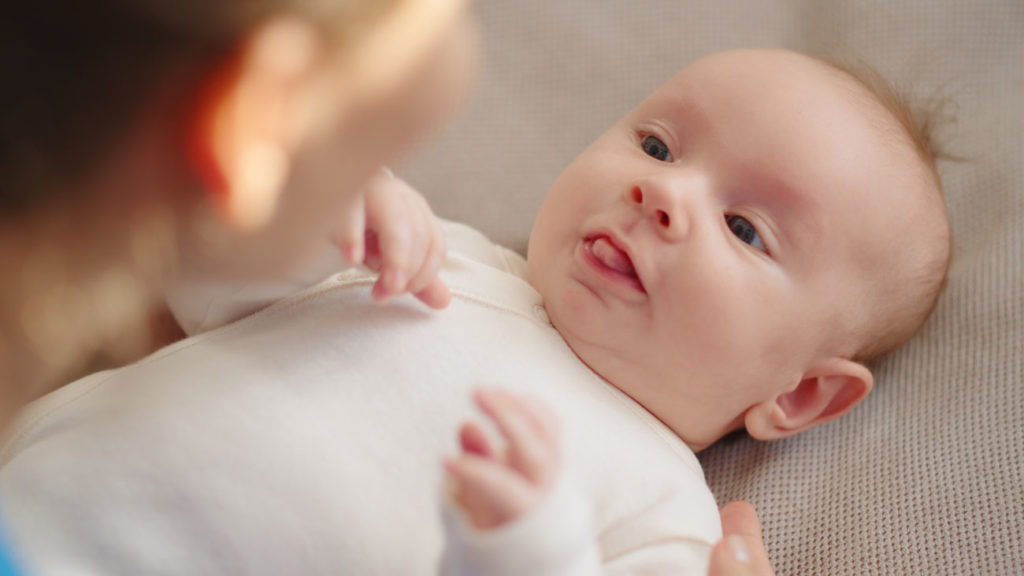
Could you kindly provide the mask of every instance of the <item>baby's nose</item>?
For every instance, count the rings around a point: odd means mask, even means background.
[[[671,216],[664,210],[659,208],[653,207],[653,203],[648,199],[646,206],[649,210],[653,210],[653,214],[656,221],[663,227],[669,227],[671,224]],[[631,192],[633,201],[638,205],[645,206],[645,195],[640,186],[634,186]]]
[[[678,241],[685,237],[689,229],[688,215],[681,197],[681,192],[670,182],[650,179],[636,182],[631,188],[629,194],[630,199],[654,225],[662,237],[669,241]]]

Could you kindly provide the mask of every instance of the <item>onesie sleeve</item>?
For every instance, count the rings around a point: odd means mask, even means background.
[[[602,574],[596,538],[593,533],[590,509],[582,493],[564,471],[551,494],[535,509],[516,520],[495,530],[481,531],[474,528],[462,515],[452,500],[446,496],[442,503],[442,516],[446,538],[446,547],[442,558],[440,574],[444,576],[583,576]]]
[[[443,498],[442,515],[446,539],[440,574],[446,576],[706,576],[713,542],[679,528],[680,521],[687,514],[702,516],[699,509],[685,505],[686,495],[679,493],[600,534],[595,534],[590,506],[583,492],[564,474],[550,496],[536,509],[504,527],[486,532],[476,530],[466,521],[450,498]]]

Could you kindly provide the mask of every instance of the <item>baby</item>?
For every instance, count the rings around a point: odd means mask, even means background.
[[[408,297],[377,307],[374,274],[353,268],[280,300],[277,287],[243,288],[177,306],[185,327],[199,334],[128,368],[87,377],[44,398],[24,412],[0,459],[0,494],[28,566],[41,575],[71,569],[82,573],[409,574],[450,574],[704,574],[710,549],[719,534],[717,509],[694,454],[735,429],[764,440],[788,436],[846,413],[872,389],[870,362],[905,342],[927,318],[942,284],[949,256],[948,224],[933,161],[906,119],[869,86],[831,65],[785,51],[751,50],[710,55],[677,74],[583,152],[552,185],[531,234],[528,262],[459,225],[445,225],[450,254],[440,276],[454,297],[448,310],[437,313]],[[442,522],[435,521],[437,493],[445,484],[438,464],[459,421],[457,454],[447,459]],[[503,440],[469,420],[471,395]],[[414,206],[388,181],[395,206]]]

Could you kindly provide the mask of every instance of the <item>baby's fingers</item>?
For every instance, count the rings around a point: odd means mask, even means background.
[[[375,296],[384,299],[409,291],[416,292],[411,283],[417,278],[432,242],[430,227],[433,221],[424,215],[419,195],[408,184],[398,179],[390,179],[379,185],[366,199],[367,227],[376,232],[381,262],[381,276]],[[420,290],[426,285],[421,281]]]
[[[415,297],[433,309],[442,309],[448,306],[452,297],[449,289],[440,278],[434,278],[427,287],[415,293]]]
[[[473,395],[477,405],[495,424],[499,432],[507,441],[505,456],[508,465],[520,473],[530,482],[539,487],[547,487],[553,480],[560,464],[557,421],[553,413],[542,402],[496,389],[480,389]]]
[[[482,427],[477,422],[469,421],[463,424],[459,430],[459,441],[461,449],[466,453],[471,454],[487,459],[494,459],[497,455],[497,451],[488,438]]]
[[[449,458],[444,461],[445,469],[455,482],[454,500],[473,526],[481,531],[497,527],[516,518],[527,511],[540,497],[538,491],[524,482],[521,476],[505,467],[498,461],[469,454],[464,454],[456,458]]]
[[[336,245],[345,261],[354,265],[361,263],[364,259],[366,252],[364,237],[366,232],[365,211],[363,197],[359,193],[339,218],[338,224],[332,237],[332,242]]]
[[[395,215],[398,210],[390,210],[392,225],[380,227],[375,225],[380,261],[380,276],[377,288],[374,292],[374,296],[383,299],[403,293],[407,288],[410,277],[409,264],[409,253],[411,249],[415,232],[408,227],[403,218]],[[394,225],[395,221],[403,224]]]
[[[438,275],[444,263],[447,253],[445,238],[439,222],[434,216],[425,199],[420,195],[411,200],[419,212],[423,227],[426,232],[425,237],[421,239],[424,245],[424,252],[415,254],[421,258],[418,262],[413,262],[411,268],[416,270],[409,282],[408,289],[425,303],[434,308],[444,308],[450,299],[450,295],[446,287],[439,280]]]

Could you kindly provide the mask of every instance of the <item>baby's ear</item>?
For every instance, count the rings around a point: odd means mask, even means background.
[[[263,226],[273,214],[290,168],[292,154],[298,144],[297,131],[306,97],[304,93],[313,75],[321,49],[318,35],[310,24],[293,18],[277,17],[262,24],[241,41],[234,51],[206,74],[197,91],[195,105],[186,119],[188,135],[185,153],[196,177],[201,183],[218,212],[229,225],[242,230],[251,230]]]
[[[836,418],[848,412],[868,394],[873,386],[873,375],[863,364],[843,358],[832,358],[817,364],[803,376],[795,387],[749,409],[744,416],[745,427],[752,437],[762,440],[771,440],[790,436]]]

